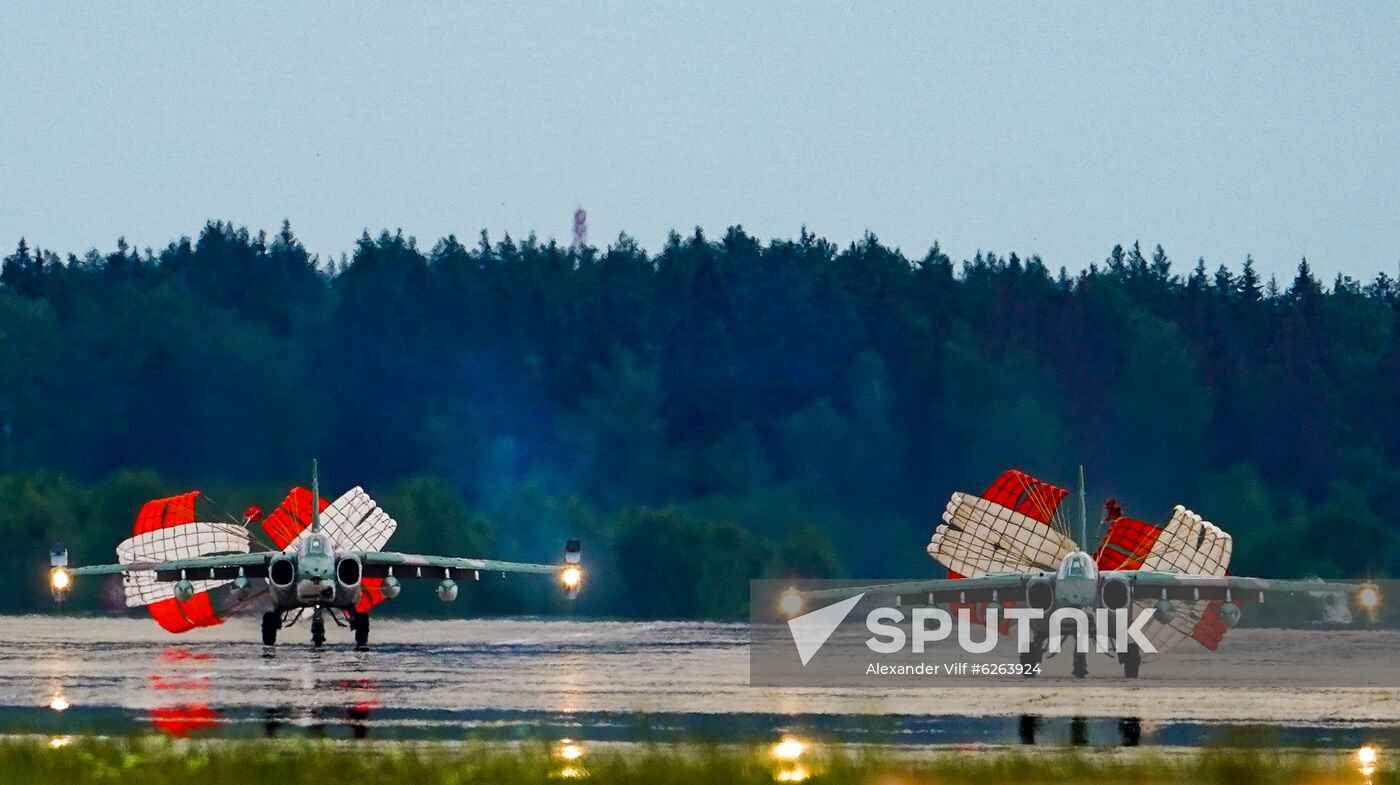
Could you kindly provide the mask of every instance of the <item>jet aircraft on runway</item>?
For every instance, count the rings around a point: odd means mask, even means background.
[[[1214,651],[1227,631],[1239,621],[1242,601],[1263,601],[1267,593],[1352,596],[1363,610],[1373,612],[1380,600],[1379,588],[1373,583],[1348,584],[1306,580],[1274,580],[1226,575],[1234,544],[1229,534],[1180,505],[1165,526],[1127,518],[1114,500],[1107,503],[1107,534],[1092,556],[1071,538],[1061,507],[1069,492],[1012,469],[1002,474],[981,496],[954,492],[926,551],[950,571],[948,578],[812,591],[788,590],[779,598],[783,614],[796,617],[809,603],[839,601],[862,594],[891,597],[900,605],[937,604],[970,607],[971,619],[984,621],[988,605],[1020,603],[1047,612],[1060,608],[1079,608],[1090,620],[1090,636],[1095,638],[1096,609],[1131,610],[1135,617],[1149,607],[1154,615],[1144,633],[1157,653],[1146,652],[1133,642],[1114,653],[1127,678],[1137,678],[1141,665],[1187,637]],[[1049,642],[1049,624],[1033,627],[1030,650],[1020,655],[1022,665],[1040,666]],[[1082,466],[1079,475],[1079,542],[1088,540]],[[1075,650],[1071,673],[1081,678],[1087,675],[1087,653]]]
[[[477,580],[481,573],[557,574],[570,600],[578,594],[583,576],[579,540],[566,542],[563,564],[526,563],[381,551],[398,524],[358,486],[331,502],[321,499],[314,461],[311,490],[296,487],[260,527],[276,548],[253,552],[250,541],[262,511],[251,507],[240,522],[201,520],[199,491],[149,502],[139,512],[132,537],[117,545],[117,564],[69,567],[67,551],[59,544],[51,553],[50,583],[56,600],[63,599],[76,576],[121,574],[127,606],[145,606],[163,628],[175,633],[222,623],[210,592],[230,583],[233,598],[245,603],[255,600],[254,581],[265,581],[269,607],[261,618],[262,643],[275,645],[279,630],[294,624],[309,610],[312,645],[319,646],[325,642],[325,617],[352,630],[357,646],[368,645],[370,609],[378,602],[398,596],[404,579],[437,579],[437,596],[446,603],[457,599],[457,579]]]

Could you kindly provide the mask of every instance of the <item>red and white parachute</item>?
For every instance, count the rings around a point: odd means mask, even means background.
[[[1229,534],[1182,506],[1176,506],[1168,523],[1161,526],[1125,517],[1114,502],[1108,504],[1110,526],[1094,557],[1102,570],[1150,570],[1219,577],[1226,575],[1233,549],[1233,541]],[[1222,603],[1215,600],[1178,604],[1169,622],[1164,623],[1154,618],[1144,631],[1159,655],[1184,638],[1191,637],[1209,650],[1216,651],[1228,627],[1216,612]],[[1139,600],[1134,603],[1134,615],[1155,604],[1154,600]],[[1144,654],[1145,661],[1158,655]]]
[[[949,578],[978,577],[991,573],[1051,573],[1066,554],[1079,549],[1058,511],[1068,492],[1013,469],[1002,474],[981,496],[954,492],[927,549],[929,555],[949,569]],[[1124,517],[1115,503],[1110,502],[1109,529],[1094,555],[1100,570],[1159,570],[1194,575],[1224,576],[1228,567],[1233,545],[1229,534],[1179,505],[1166,525],[1158,525]],[[1154,619],[1144,632],[1160,653],[1187,636],[1214,651],[1228,628],[1215,611],[1221,603],[1201,601],[1180,606],[1167,624]],[[1138,609],[1154,605],[1154,601],[1137,600]]]
[[[118,562],[125,564],[151,563],[230,553],[246,553],[250,550],[248,530],[236,524],[196,520],[196,501],[201,493],[196,492],[150,501],[141,508],[136,519],[133,536],[119,544],[116,550]],[[157,581],[154,570],[138,570],[123,572],[123,586],[127,607],[145,606],[162,627],[172,632],[184,632],[194,628],[222,623],[210,600],[209,591],[228,583],[232,579],[194,580],[195,594],[187,603],[176,600],[173,582]]]
[[[950,577],[980,577],[989,573],[1024,572],[1051,572],[1065,555],[1076,549],[1073,540],[1053,524],[1058,509],[1067,494],[1065,490],[1042,482],[1019,471],[1004,472],[980,497],[962,493],[953,494],[943,514],[944,523],[937,528],[927,548],[930,555],[950,570]]]
[[[196,504],[200,491],[146,502],[138,514],[132,537],[117,545],[117,562],[128,566],[250,551],[249,530],[240,524],[197,519]],[[153,569],[131,569],[122,575],[127,607],[144,606],[164,629],[177,633],[222,623],[209,593],[233,579],[193,579],[195,594],[187,603],[176,599],[173,581],[157,581]],[[321,526],[338,548],[366,551],[381,551],[397,527],[397,522],[381,509],[358,485],[331,503],[320,499]],[[262,529],[280,549],[294,551],[312,520],[313,492],[301,487],[293,488],[281,505],[261,522]],[[383,599],[380,578],[364,578],[357,610],[367,611]]]
[[[320,527],[339,548],[364,551],[380,551],[397,528],[397,522],[378,506],[362,487],[356,486],[331,503],[320,499]],[[310,490],[294,487],[280,506],[262,522],[263,529],[277,546],[286,551],[296,550],[310,525],[313,496]],[[363,578],[361,584],[361,596],[355,610],[367,611],[384,599],[381,589],[383,578]]]

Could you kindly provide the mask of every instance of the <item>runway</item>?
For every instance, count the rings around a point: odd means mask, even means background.
[[[748,742],[795,730],[839,741],[887,744],[1199,744],[1223,733],[1267,733],[1274,742],[1343,747],[1378,738],[1400,744],[1400,689],[1299,689],[1288,684],[1205,690],[1125,685],[1123,681],[1068,685],[1051,678],[1029,686],[951,689],[757,688],[748,686],[748,630],[744,624],[533,620],[375,621],[369,651],[354,651],[345,631],[332,629],[325,649],[311,649],[297,626],[274,648],[257,643],[257,620],[251,616],[176,637],[146,619],[49,616],[0,616],[0,723],[8,732],[121,733],[154,729],[165,733],[231,735],[317,734],[379,738],[544,738],[572,735],[611,740]],[[1273,646],[1266,630],[1237,630],[1229,644],[1243,651]]]

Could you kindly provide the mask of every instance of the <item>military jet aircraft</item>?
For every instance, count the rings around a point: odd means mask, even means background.
[[[1151,654],[1132,641],[1114,653],[1127,678],[1137,678],[1141,665],[1187,637],[1214,651],[1227,630],[1239,623],[1241,602],[1262,601],[1270,593],[1352,597],[1363,610],[1373,613],[1381,597],[1375,583],[1350,584],[1307,580],[1271,580],[1226,574],[1234,544],[1229,534],[1180,505],[1165,526],[1126,518],[1115,501],[1107,503],[1107,534],[1092,556],[1071,538],[1060,507],[1068,492],[1013,469],[1002,474],[981,496],[954,492],[926,551],[950,571],[948,578],[812,591],[787,590],[779,599],[782,613],[795,617],[811,602],[833,602],[861,594],[890,597],[899,605],[944,604],[953,608],[968,607],[971,620],[986,623],[986,608],[1019,603],[1048,613],[1057,608],[1080,608],[1090,620],[1090,636],[1096,636],[1096,609],[1153,611],[1144,635],[1157,651]],[[1040,666],[1049,642],[1049,624],[1043,621],[1033,628],[1029,650],[1020,654],[1021,665]],[[1087,541],[1086,505],[1082,466],[1079,473],[1079,542]],[[1087,652],[1075,650],[1071,674],[1080,678],[1087,676]]]
[[[381,551],[398,524],[358,486],[330,503],[320,497],[316,465],[313,461],[311,489],[294,488],[276,510],[261,521],[261,530],[276,547],[254,552],[249,542],[262,511],[251,507],[238,522],[218,520],[198,491],[149,502],[139,512],[132,536],[117,546],[117,564],[69,567],[67,550],[58,544],[51,553],[50,583],[55,599],[62,601],[77,576],[121,574],[127,607],[145,606],[163,628],[176,633],[223,622],[210,592],[231,583],[231,599],[244,605],[264,595],[252,583],[265,580],[269,607],[261,618],[262,643],[274,646],[280,629],[292,626],[309,610],[312,645],[321,646],[325,640],[325,617],[352,630],[357,647],[368,645],[370,608],[382,600],[397,597],[405,579],[434,579],[438,598],[449,603],[458,597],[457,579],[479,580],[481,573],[557,574],[570,600],[577,596],[583,578],[580,541],[567,541],[562,564],[526,563]]]

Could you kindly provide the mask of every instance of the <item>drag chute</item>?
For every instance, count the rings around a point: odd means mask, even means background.
[[[320,500],[320,530],[328,535],[338,548],[365,551],[381,551],[397,528],[397,524],[361,487],[356,486],[331,503]],[[297,550],[303,537],[311,524],[313,499],[312,491],[299,487],[292,490],[282,504],[262,524],[264,530],[280,548],[288,552]],[[383,579],[366,577],[361,582],[361,596],[356,610],[366,612],[383,599],[382,588]]]
[[[1101,570],[1143,570],[1218,577],[1226,575],[1233,549],[1233,541],[1230,535],[1181,505],[1175,507],[1171,518],[1165,526],[1128,518],[1114,502],[1108,505],[1110,526],[1096,553],[1096,560]],[[1186,637],[1190,637],[1212,651],[1218,647],[1229,627],[1216,611],[1223,603],[1216,600],[1177,603],[1170,621],[1152,620],[1144,632],[1157,650],[1157,655],[1143,655],[1144,661],[1155,658]],[[1156,600],[1144,599],[1135,602],[1135,613],[1155,605]]]
[[[1056,525],[1058,508],[1068,494],[1066,490],[1046,483],[1017,470],[1009,470],[1001,475],[980,497],[962,493],[954,493],[927,548],[929,555],[949,569],[949,578],[979,578],[990,573],[1053,572],[1061,558],[1076,548],[1074,542]],[[987,603],[957,603],[949,609],[955,614],[963,607],[970,609],[972,622],[985,624]],[[1002,633],[1009,630],[1010,620],[1004,620],[997,626]]]
[[[950,570],[950,577],[979,577],[991,573],[1018,572],[1053,572],[1061,558],[1076,548],[1073,540],[1056,525],[1058,508],[1067,494],[1066,490],[1042,482],[1019,471],[1013,470],[1005,473],[980,496],[954,492],[927,549],[929,554]]]
[[[247,530],[237,525],[196,520],[196,504],[200,491],[146,502],[138,514],[132,536],[117,546],[117,560],[125,566],[202,557],[217,554],[246,553],[250,550]],[[194,595],[182,603],[176,596],[176,585],[169,581],[157,581],[153,570],[132,569],[123,574],[123,587],[127,607],[144,606],[163,628],[176,633],[223,623],[210,602],[209,590],[228,583],[229,579],[202,579],[193,581]]]
[[[284,500],[261,524],[264,531],[279,549],[287,549],[312,523],[313,492],[305,488],[295,487],[289,491],[288,495]],[[326,499],[319,499],[319,510],[324,511],[328,505]]]

